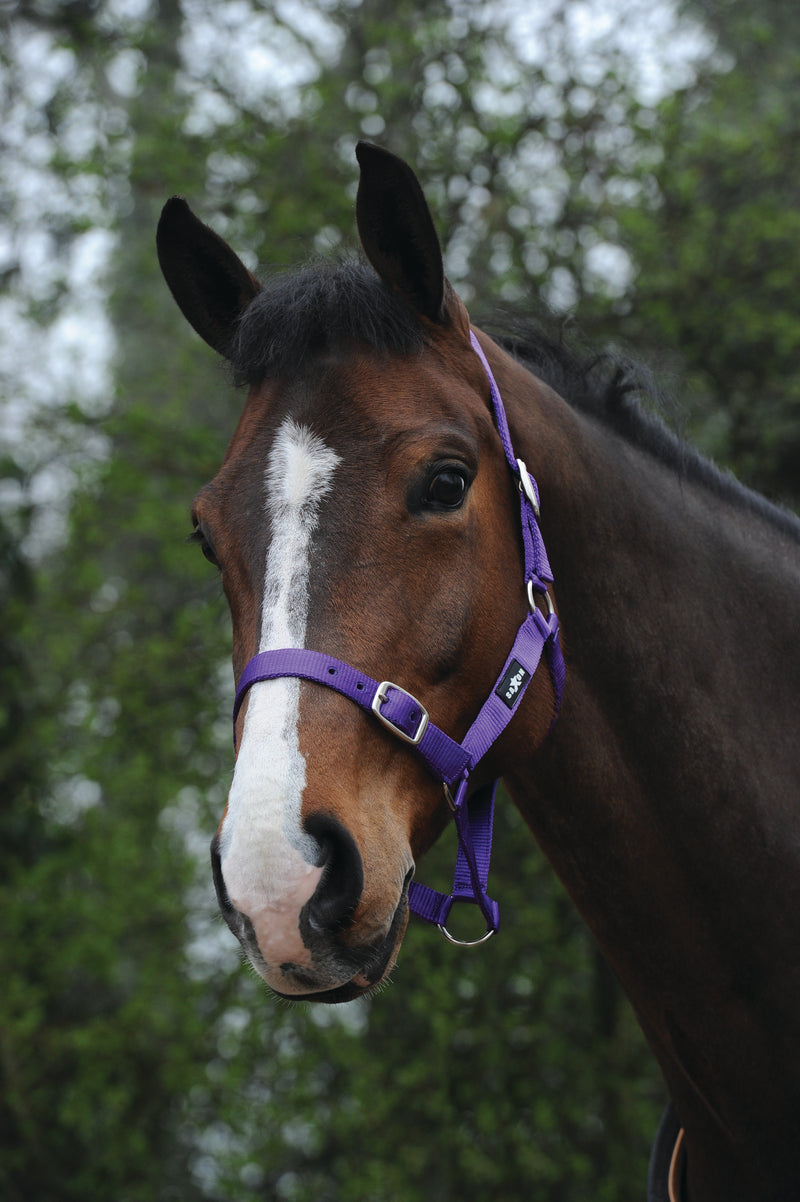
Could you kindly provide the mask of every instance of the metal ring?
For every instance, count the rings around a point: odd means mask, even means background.
[[[532,613],[537,609],[536,602],[536,595],[542,596],[545,599],[549,618],[555,615],[555,609],[547,587],[535,587],[533,580],[527,580],[527,594],[529,606]]]
[[[437,924],[438,928],[444,937],[452,944],[464,947],[471,947],[478,946],[486,942],[495,932],[495,928],[488,928],[483,936],[478,939],[469,941],[458,939],[451,935],[444,924]]]

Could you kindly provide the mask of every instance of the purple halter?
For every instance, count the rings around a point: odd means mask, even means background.
[[[460,745],[431,722],[425,709],[410,693],[390,681],[378,682],[336,658],[317,651],[295,648],[266,651],[255,655],[246,666],[238,683],[233,714],[234,725],[247,691],[257,682],[289,676],[327,686],[349,698],[413,748],[433,775],[441,781],[456,824],[458,851],[452,892],[448,896],[412,880],[409,890],[409,909],[425,920],[436,924],[449,941],[469,946],[484,942],[499,927],[499,906],[487,894],[495,794],[498,780],[466,797],[470,773],[511,720],[544,652],[554,687],[556,715],[560,706],[565,670],[558,635],[558,620],[547,588],[553,578],[538,524],[539,504],[537,488],[524,463],[514,455],[504,407],[494,376],[475,335],[471,332],[471,342],[488,376],[495,421],[510,469],[519,486],[521,526],[524,550],[524,578],[529,608],[498,678]],[[454,938],[447,929],[447,918],[455,901],[470,902],[478,906],[487,924],[485,935],[469,943]],[[537,595],[546,601],[546,615],[536,605]]]

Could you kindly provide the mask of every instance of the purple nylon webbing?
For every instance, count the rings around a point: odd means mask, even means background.
[[[489,384],[491,398],[495,421],[508,465],[514,474],[518,473],[517,462],[514,452],[505,411],[500,392],[487,359],[473,330],[470,330],[470,341],[484,368]],[[534,486],[538,503],[538,491],[534,481]]]
[[[446,929],[446,920],[455,901],[477,903],[487,923],[487,935],[499,927],[499,908],[487,893],[496,781],[467,798],[469,774],[510,722],[545,653],[555,695],[555,723],[564,683],[565,670],[558,634],[558,617],[550,610],[546,616],[534,606],[519,628],[503,669],[460,745],[429,720],[421,703],[398,684],[377,681],[334,657],[308,649],[290,648],[261,652],[251,659],[239,678],[234,707],[234,726],[247,691],[256,683],[291,676],[330,687],[375,716],[397,736],[411,743],[430,771],[448,787],[458,784],[452,799],[458,840],[458,849],[452,893],[446,895],[413,881],[409,891],[409,906],[415,914]],[[553,578],[538,522],[538,491],[534,480],[524,471],[535,500],[533,505],[523,485],[523,470],[515,458],[503,402],[490,366],[474,333],[470,332],[471,343],[482,363],[488,379],[495,421],[509,467],[520,488],[520,517],[524,556],[524,581],[533,594],[545,594]]]
[[[470,768],[474,767],[497,739],[508,724],[517,708],[518,700],[511,709],[498,694],[498,685],[503,681],[515,661],[528,673],[528,678],[520,686],[520,696],[525,691],[539,664],[542,653],[548,641],[555,638],[558,628],[558,620],[554,614],[547,618],[537,609],[529,614],[519,629],[510,653],[494,687],[490,692],[479,713],[463,740],[463,747],[469,752]]]
[[[524,548],[525,579],[533,582],[543,592],[546,585],[554,580],[534,508],[520,487],[521,508],[520,517]],[[514,451],[502,398],[491,368],[475,334],[471,329],[470,338],[472,346],[481,361],[489,383],[490,395],[496,424],[508,466],[516,480],[520,482],[520,469]],[[538,488],[533,477],[528,476],[536,499],[537,509],[539,502]]]
[[[234,729],[241,705],[248,690],[255,683],[287,676],[291,676],[325,685],[351,700],[370,713],[379,685],[377,681],[332,656],[306,649],[280,649],[260,653],[253,657],[246,666],[239,680],[234,707]],[[448,785],[454,784],[471,767],[469,752],[432,723],[428,722],[421,740],[414,748],[434,774]],[[390,685],[387,691],[387,701],[380,707],[383,717],[405,735],[412,737],[418,729],[423,708],[417,700],[397,686]]]
[[[461,901],[476,904],[486,920],[487,930],[494,931],[499,927],[499,905],[487,895],[488,875],[490,862],[495,796],[498,782],[494,781],[481,789],[468,801],[464,799],[461,806],[456,808],[454,816],[458,839],[458,847],[452,892],[448,895],[412,880],[409,890],[409,904],[412,911],[426,921],[445,927],[454,902]],[[468,806],[468,819],[463,815]]]

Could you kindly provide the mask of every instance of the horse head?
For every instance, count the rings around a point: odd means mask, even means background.
[[[179,197],[167,203],[159,226],[158,251],[166,279],[187,320],[249,386],[246,406],[218,473],[195,497],[192,520],[203,551],[219,568],[232,615],[234,672],[238,681],[253,655],[283,648],[320,650],[378,680],[390,679],[416,698],[438,728],[462,740],[494,684],[528,606],[522,579],[523,548],[516,515],[520,503],[495,425],[486,373],[472,345],[469,316],[445,276],[439,242],[421,187],[408,165],[386,151],[360,143],[357,224],[366,260],[308,267],[261,285],[220,237],[199,221]],[[392,969],[408,922],[408,891],[416,861],[441,832],[450,812],[441,784],[397,732],[338,693],[293,675],[254,683],[236,715],[236,763],[226,808],[211,849],[221,913],[270,987],[281,996],[346,1001],[377,985]],[[539,672],[520,704],[526,739],[543,738],[554,714],[552,684]],[[502,735],[475,771],[470,787],[496,775],[510,734]]]

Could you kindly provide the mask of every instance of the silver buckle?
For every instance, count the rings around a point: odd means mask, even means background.
[[[521,459],[517,459],[517,465],[519,473],[519,484],[520,490],[525,496],[531,505],[535,516],[539,518],[540,510],[535,489],[529,473],[525,464]]]
[[[395,735],[413,746],[417,746],[422,740],[429,721],[428,713],[418,700],[411,694],[390,681],[386,680],[380,683],[373,699],[371,706],[372,711],[381,723]],[[381,712],[381,707],[388,700],[387,689],[392,689],[402,694],[417,706],[421,712],[419,723],[416,731],[413,735],[409,735]]]

